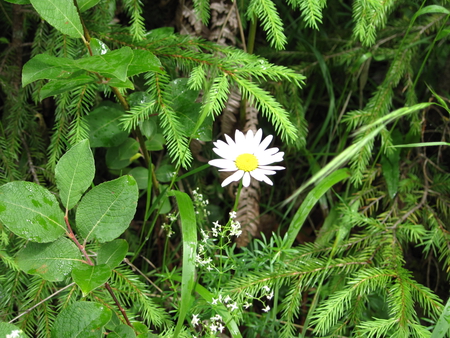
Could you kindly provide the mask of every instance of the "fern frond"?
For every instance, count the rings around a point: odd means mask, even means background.
[[[137,275],[127,269],[119,267],[114,269],[111,278],[111,283],[117,293],[117,295],[122,304],[126,304],[133,305],[139,311],[139,315],[150,325],[154,325],[159,328],[166,328],[170,326],[171,322],[167,313],[154,302],[148,295],[150,293],[146,284],[141,281]]]
[[[201,111],[201,115],[210,116],[214,118],[220,114],[224,108],[226,103],[228,99],[229,92],[229,85],[227,76],[223,75],[215,78],[212,85],[210,89],[205,96],[202,107]]]
[[[145,26],[144,19],[142,15],[143,6],[140,0],[122,0],[125,9],[131,18],[130,23],[130,32],[134,41],[141,41],[144,39],[146,31]]]
[[[193,0],[194,9],[196,13],[197,14],[204,25],[207,26],[210,18],[210,1],[208,0]]]
[[[251,0],[247,9],[246,15],[248,19],[252,21],[256,18],[261,20],[264,31],[266,31],[268,40],[272,47],[274,47],[279,50],[284,49],[287,42],[286,36],[283,31],[283,23],[280,17],[273,1],[271,0]]]
[[[322,16],[323,18],[322,11],[326,4],[326,0],[288,0],[287,2],[294,8],[299,8],[302,13],[301,15],[306,23],[306,25],[310,27],[315,29],[319,29],[318,24],[322,24]]]
[[[159,114],[160,124],[163,130],[163,134],[167,141],[167,146],[169,155],[173,161],[184,168],[188,167],[192,160],[192,155],[188,146],[188,135],[184,134],[182,126],[176,113],[171,106],[170,94],[168,86],[169,78],[167,73],[159,74],[153,73],[149,73],[145,75],[147,80],[146,84],[149,89],[149,93],[156,103],[155,110]]]
[[[148,102],[143,103],[136,106],[132,106],[129,111],[127,111],[121,119],[121,124],[125,131],[130,132],[137,127],[139,123],[149,118],[150,114],[154,114],[155,109],[156,101],[153,100]]]
[[[295,141],[298,137],[296,129],[289,119],[288,114],[274,98],[268,93],[249,80],[243,78],[237,77],[232,77],[233,81],[237,84],[241,92],[243,98],[248,100],[251,105],[261,112],[262,112],[263,116],[267,117],[274,127],[276,131],[282,138],[285,142],[290,143]]]
[[[69,115],[72,119],[70,125],[67,137],[71,146],[85,139],[89,138],[89,127],[83,117],[87,115],[95,102],[95,98],[97,94],[97,84],[87,84],[77,88],[72,92],[71,99],[71,103],[68,107]]]
[[[356,0],[353,4],[353,14],[355,22],[354,34],[361,42],[365,46],[370,46],[374,44],[376,40],[376,30],[383,28],[386,23],[387,18],[394,6],[395,2],[394,0],[383,1],[383,2],[367,0]]]

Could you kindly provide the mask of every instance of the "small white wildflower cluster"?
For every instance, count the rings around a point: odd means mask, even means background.
[[[204,198],[203,194],[199,193],[199,188],[197,187],[196,189],[192,191],[193,197],[193,201],[196,215],[208,216],[210,213],[206,208],[209,204],[209,200]]]
[[[172,229],[172,224],[177,220],[178,216],[172,213],[168,213],[167,216],[167,217],[170,222],[170,224],[164,223],[161,225],[162,229],[166,232],[168,238],[170,238],[174,233]]]
[[[225,328],[224,323],[222,318],[218,313],[214,316],[209,318],[209,320],[207,324],[203,326],[203,328],[209,336],[215,336],[215,334],[220,332],[221,334]],[[200,325],[200,319],[198,314],[194,314],[192,317],[191,323],[193,327]],[[192,337],[196,338],[196,335]]]
[[[230,218],[227,224],[223,226],[217,221],[213,222],[213,226],[210,231],[200,230],[201,236],[202,238],[198,247],[198,252],[196,258],[196,263],[197,267],[205,267],[208,271],[217,270],[211,257],[208,257],[208,252],[213,252],[217,249],[222,249],[226,246],[231,243],[231,237],[233,236],[237,237],[241,235],[242,231],[239,221],[235,220],[236,216],[236,212],[230,212]],[[217,246],[214,242],[218,241],[220,242]]]
[[[271,310],[270,306],[266,304],[266,301],[270,301],[273,298],[274,294],[273,290],[268,286],[264,285],[261,290],[261,295],[260,297],[256,297],[250,294],[251,293],[246,293],[247,299],[243,306],[246,310],[247,309],[251,306],[252,306],[252,301],[256,299],[260,301],[264,306],[265,307],[261,310],[265,312],[267,312]]]

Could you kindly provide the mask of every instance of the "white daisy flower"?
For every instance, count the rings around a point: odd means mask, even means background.
[[[239,180],[243,178],[243,186],[247,188],[250,184],[250,176],[259,181],[263,181],[272,186],[273,182],[266,176],[275,174],[277,170],[282,170],[286,168],[279,166],[271,166],[272,163],[283,161],[284,152],[279,152],[279,148],[272,148],[266,149],[274,137],[270,134],[261,143],[262,135],[262,129],[259,129],[254,136],[251,130],[245,135],[237,129],[235,135],[235,140],[231,139],[228,135],[225,135],[227,143],[220,140],[214,143],[215,147],[213,151],[222,158],[209,161],[210,165],[220,168],[220,171],[236,171],[222,182],[222,187]]]

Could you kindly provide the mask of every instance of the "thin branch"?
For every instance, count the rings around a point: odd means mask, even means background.
[[[66,286],[55,292],[39,302],[34,305],[30,308],[25,311],[16,317],[9,321],[9,323],[12,323],[17,320],[21,317],[27,314],[37,307],[45,302],[58,294],[66,289],[71,287],[75,285],[75,282],[72,282],[72,283]]]

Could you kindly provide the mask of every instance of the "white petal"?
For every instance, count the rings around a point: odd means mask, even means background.
[[[263,165],[258,167],[259,169],[270,170],[284,170],[285,168],[286,167],[278,166],[265,166]]]
[[[213,159],[215,160],[210,160],[208,163],[213,166],[224,169],[235,170],[237,170],[236,166],[234,161],[230,161],[225,159]]]
[[[213,151],[218,155],[223,158],[227,160],[234,161],[236,158],[236,151],[232,150],[234,149],[224,148],[213,148]]]
[[[264,172],[261,170],[255,170],[251,172],[252,177],[253,177],[259,181],[263,181],[268,184],[271,185],[273,185],[273,183],[266,175],[271,173],[269,172]],[[275,172],[272,173],[275,174]]]
[[[248,187],[250,185],[251,177],[250,179],[250,174],[247,172],[245,172],[243,178],[243,185],[244,187]]]
[[[226,134],[225,133],[225,138],[228,144],[233,147],[234,146],[236,145],[234,141],[231,137]]]
[[[253,173],[260,176],[263,175],[272,175],[276,174],[276,171],[269,170],[265,169],[257,168],[251,172],[251,173],[253,177]]]
[[[246,137],[246,142],[248,143],[252,143],[254,138],[253,132],[252,130],[248,130],[245,139]]]
[[[268,147],[271,142],[273,138],[273,136],[272,135],[268,135],[259,145],[258,148],[258,152],[263,151]]]
[[[237,130],[236,129],[235,136],[235,142],[238,147],[241,147],[246,144],[246,139],[244,135],[241,131]]]
[[[228,177],[222,182],[221,186],[223,187],[231,183],[232,182],[239,181],[242,177],[244,175],[244,171],[242,170],[240,170],[236,172],[235,173]]]
[[[276,154],[268,156],[260,155],[262,156],[257,157],[258,159],[258,164],[261,166],[267,165],[275,162],[279,162],[283,161],[283,159],[284,153],[282,152]]]

